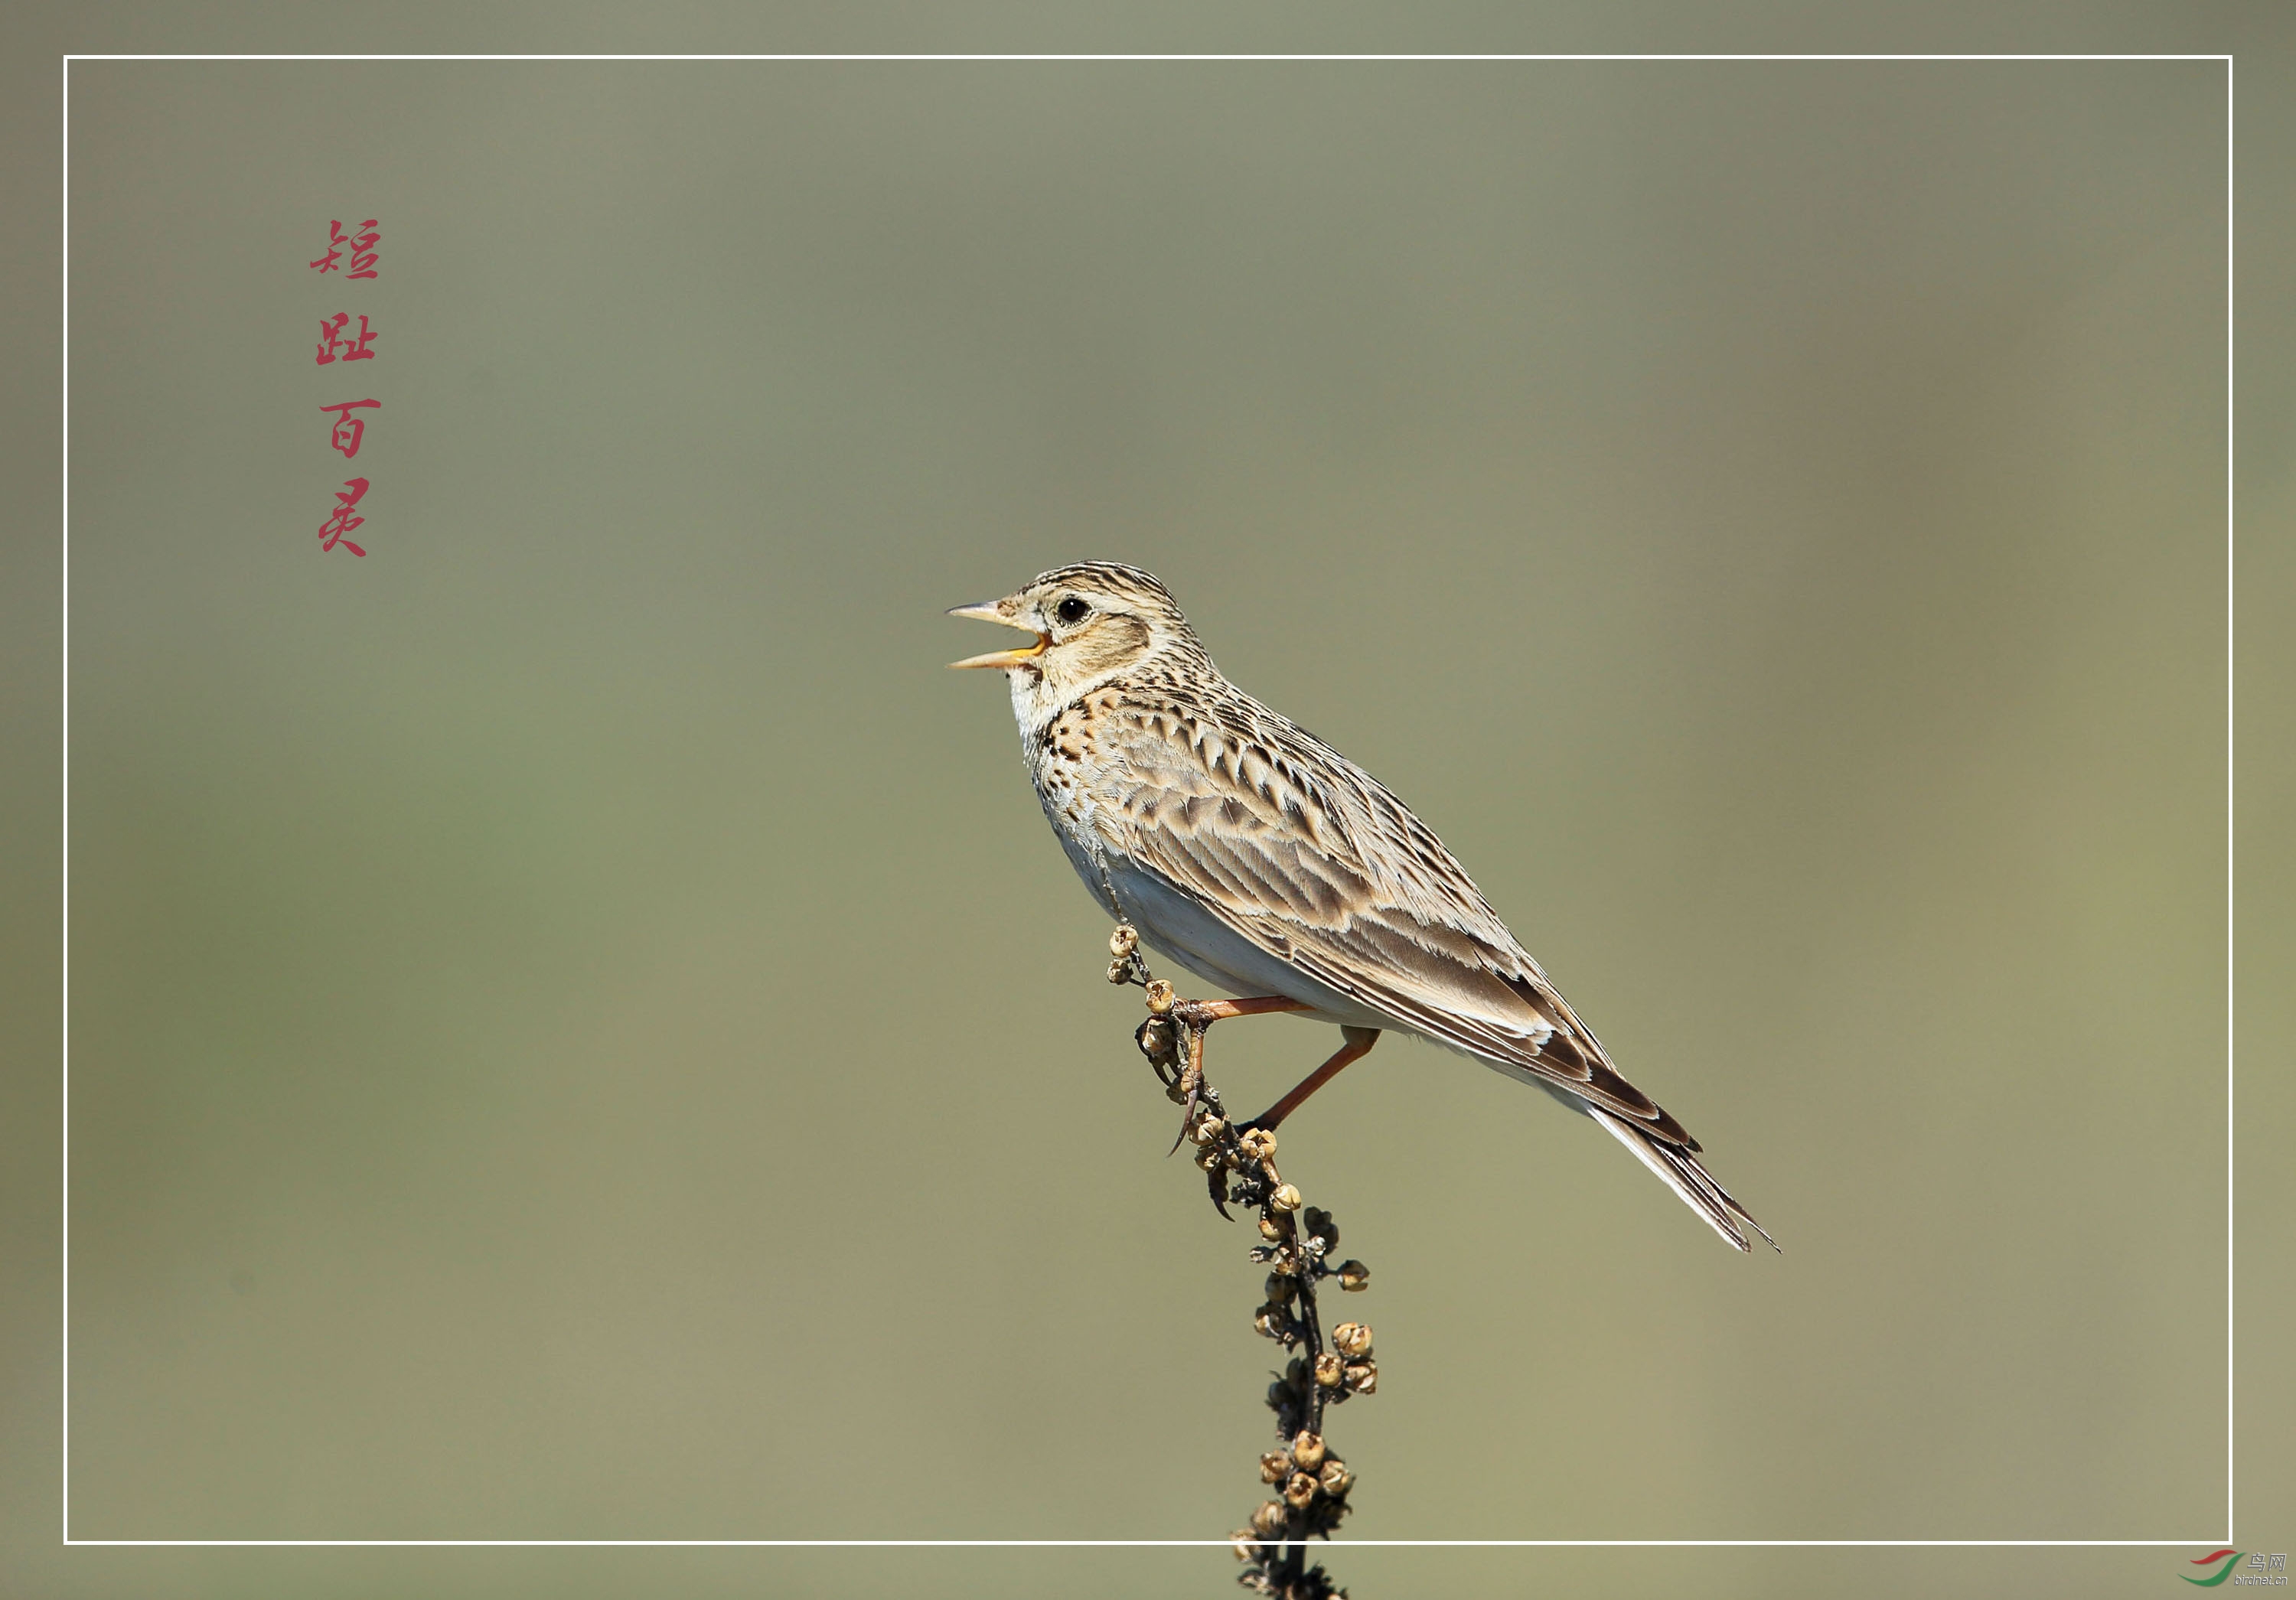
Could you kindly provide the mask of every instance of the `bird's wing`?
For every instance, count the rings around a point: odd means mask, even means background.
[[[1600,1045],[1510,933],[1441,841],[1374,778],[1303,731],[1252,702],[1242,712],[1192,720],[1184,734],[1167,723],[1131,729],[1116,788],[1131,858],[1256,947],[1401,1027],[1574,1094],[1667,1144],[1692,1153],[1700,1148],[1677,1121],[1615,1071]]]

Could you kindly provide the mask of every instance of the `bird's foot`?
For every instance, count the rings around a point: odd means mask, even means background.
[[[1186,1142],[1194,1125],[1198,1097],[1192,1093],[1187,1098],[1184,1107],[1183,1118],[1173,1145],[1167,1151],[1168,1157],[1177,1150],[1183,1143]]]
[[[1183,1024],[1186,1046],[1186,1062],[1172,1091],[1175,1097],[1182,1100],[1184,1110],[1180,1129],[1168,1157],[1185,1140],[1194,1125],[1203,1082],[1204,1028]]]

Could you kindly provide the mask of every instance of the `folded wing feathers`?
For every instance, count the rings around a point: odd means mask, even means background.
[[[1133,829],[1130,854],[1247,939],[1313,978],[1430,1038],[1554,1084],[1587,1103],[1592,1114],[1737,1250],[1751,1249],[1742,1224],[1770,1238],[1695,1159],[1700,1147],[1677,1121],[1622,1077],[1439,840],[1385,787],[1319,740],[1235,691],[1250,708],[1230,734],[1239,746],[1210,760],[1201,748],[1193,775],[1174,791],[1136,764],[1135,822],[1162,822]],[[1205,777],[1223,803],[1205,806]]]
[[[1364,938],[1364,925],[1374,918],[1359,913],[1350,929],[1318,939],[1293,938],[1290,959],[1304,972],[1376,1009],[1399,1015],[1423,1034],[1505,1065],[1513,1066],[1546,1079],[1693,1152],[1699,1147],[1679,1123],[1607,1064],[1597,1040],[1559,1004],[1539,1005],[1485,964],[1469,966],[1456,954],[1414,940],[1428,959],[1408,965],[1395,957],[1394,939]],[[1527,1006],[1534,1014],[1519,1024],[1493,1016],[1503,1000]],[[1353,960],[1328,958],[1320,947],[1332,946]],[[1473,987],[1481,993],[1444,993]]]

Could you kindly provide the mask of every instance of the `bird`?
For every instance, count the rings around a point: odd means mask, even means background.
[[[1610,1132],[1734,1249],[1751,1251],[1747,1228],[1775,1243],[1700,1161],[1701,1146],[1674,1117],[1628,1081],[1434,832],[1365,768],[1229,681],[1217,667],[1163,582],[1120,562],[1088,561],[1049,570],[1004,599],[951,608],[948,613],[1032,634],[1033,643],[951,662],[953,669],[1004,671],[1029,771],[1044,811],[1074,868],[1100,906],[1164,956],[1242,999],[1209,1003],[1218,1017],[1288,1011],[1341,1028],[1342,1047],[1250,1125],[1272,1129],[1390,1030],[1417,1037],[1541,1088]]]

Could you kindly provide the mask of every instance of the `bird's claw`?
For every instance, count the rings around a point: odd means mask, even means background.
[[[1168,1156],[1177,1150],[1181,1143],[1185,1141],[1194,1125],[1201,1097],[1198,1090],[1192,1087],[1185,1099],[1182,1121],[1173,1146],[1168,1152]]]

